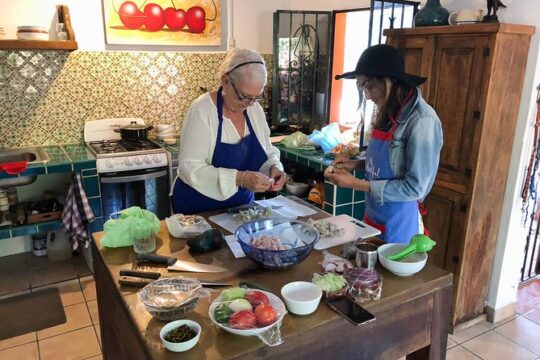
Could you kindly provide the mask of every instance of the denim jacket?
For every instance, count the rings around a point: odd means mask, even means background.
[[[379,204],[386,202],[423,201],[433,186],[439,163],[440,153],[443,142],[442,125],[435,111],[422,97],[421,90],[417,89],[416,99],[412,99],[406,104],[397,120],[398,124],[389,148],[390,165],[396,180],[382,180],[370,181],[370,193]]]

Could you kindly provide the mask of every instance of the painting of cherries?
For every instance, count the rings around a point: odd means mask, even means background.
[[[122,37],[129,40],[136,38],[141,39],[144,45],[146,39],[163,40],[166,46],[168,39],[189,41],[194,35],[204,38],[220,36],[219,25],[221,18],[219,12],[219,6],[220,0],[142,0],[103,0],[106,17],[105,24],[107,38],[114,36]],[[191,35],[190,39],[185,37]]]

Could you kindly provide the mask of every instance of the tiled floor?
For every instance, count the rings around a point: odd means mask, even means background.
[[[67,321],[63,324],[35,332],[0,341],[0,359],[46,360],[51,359],[102,359],[95,286],[92,276],[52,285],[59,287]],[[484,322],[449,336],[447,356],[447,360],[467,360],[471,359],[498,360],[519,360],[523,359],[540,360],[540,278],[519,288],[517,315],[496,324]]]
[[[49,328],[0,341],[0,359],[21,360],[96,359],[102,359],[99,331],[99,319],[97,309],[95,284],[92,275],[52,285],[59,288],[62,301],[67,321],[62,324]]]

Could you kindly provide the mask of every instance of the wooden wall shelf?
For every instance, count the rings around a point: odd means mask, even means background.
[[[0,40],[0,50],[11,49],[25,49],[48,50],[77,50],[78,46],[77,42],[72,40],[53,40],[49,41],[39,40]]]

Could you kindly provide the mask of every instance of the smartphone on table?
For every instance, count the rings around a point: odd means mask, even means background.
[[[352,323],[357,326],[374,321],[376,319],[374,315],[356,303],[348,297],[345,297],[340,299],[334,300],[328,300],[327,303],[332,309],[340,314]]]

